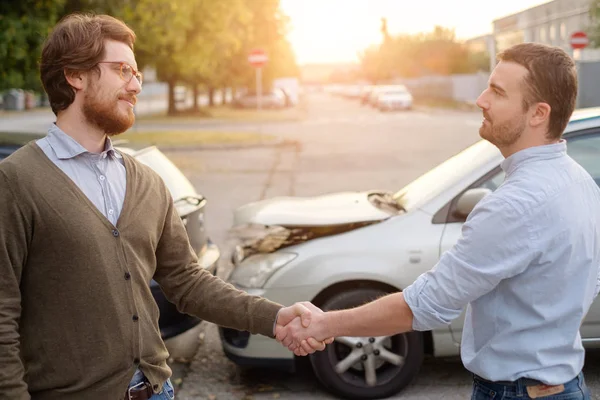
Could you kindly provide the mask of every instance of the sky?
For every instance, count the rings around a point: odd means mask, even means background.
[[[317,63],[356,62],[358,52],[381,41],[380,25],[382,16],[387,18],[388,31],[393,35],[402,33],[411,34],[431,31],[435,25],[454,28],[457,38],[466,39],[492,32],[492,20],[500,18],[549,1],[547,0],[501,0],[497,1],[477,0],[292,0],[281,0],[281,6],[284,13],[290,17],[291,30],[288,36],[300,64]]]

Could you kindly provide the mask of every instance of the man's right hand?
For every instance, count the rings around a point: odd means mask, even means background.
[[[304,356],[315,352],[324,350],[326,345],[332,343],[335,338],[323,336],[326,332],[325,321],[325,313],[320,309],[309,302],[301,302],[289,307],[282,309],[279,314],[276,329],[276,339],[289,349],[299,356]]]

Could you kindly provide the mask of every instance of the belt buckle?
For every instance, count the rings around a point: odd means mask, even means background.
[[[132,400],[131,393],[132,390],[145,385],[145,382],[143,381],[141,382],[139,382],[139,383],[128,388],[127,393],[127,400]]]

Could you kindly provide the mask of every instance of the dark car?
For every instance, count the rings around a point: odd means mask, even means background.
[[[220,250],[209,238],[205,229],[204,212],[207,201],[193,186],[178,168],[155,146],[146,147],[141,149],[136,149],[116,141],[115,146],[119,151],[131,155],[143,164],[147,165],[160,175],[168,188],[174,200],[175,206],[186,228],[190,242],[197,254],[200,265],[216,275],[217,263],[220,257]],[[197,335],[193,331],[197,330],[201,321],[197,318],[179,312],[173,304],[168,301],[157,283],[153,280],[150,285],[152,293],[160,311],[159,324],[161,335],[172,356],[179,358],[191,358],[196,350],[197,342]],[[13,133],[0,132],[0,162],[26,143],[43,137],[43,134]]]

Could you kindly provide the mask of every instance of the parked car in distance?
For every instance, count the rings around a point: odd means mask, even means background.
[[[127,153],[159,174],[168,188],[174,200],[175,206],[186,228],[191,245],[197,253],[199,264],[215,275],[221,249],[209,239],[204,221],[204,213],[207,201],[193,186],[183,174],[157,147],[153,146],[137,149],[115,141],[115,148],[123,153]],[[167,300],[158,283],[152,279],[150,286],[154,298],[160,311],[159,324],[161,335],[172,357],[179,358],[191,359],[197,350],[198,342],[197,338],[200,331],[200,319],[179,312],[173,304]],[[44,134],[34,133],[18,133],[0,132],[0,162],[26,143],[44,137]]]
[[[500,167],[503,158],[498,149],[482,139],[394,193],[376,191],[336,193],[307,198],[279,197],[243,205],[235,211],[233,232],[241,238],[232,258],[234,268],[228,279],[232,284],[248,292],[287,305],[300,301],[310,301],[325,310],[355,307],[385,294],[402,290],[415,281],[418,276],[434,267],[443,252],[451,248],[461,236],[461,229],[469,213],[482,198],[495,190],[504,181],[504,173]],[[323,351],[310,355],[310,362],[317,378],[333,393],[343,398],[368,399],[388,397],[402,390],[415,378],[426,354],[437,357],[458,356],[465,313],[446,327],[426,332],[411,332],[384,337],[339,337]],[[273,339],[221,327],[222,346],[226,355],[237,364],[294,369],[294,355]],[[576,110],[563,136],[568,142],[568,154],[586,169],[600,187],[600,108]],[[596,299],[579,329],[586,348],[600,348],[600,300]]]
[[[408,110],[412,108],[413,102],[413,97],[406,87],[400,85],[384,89],[378,93],[375,106],[381,111]]]
[[[284,91],[278,87],[261,93],[261,108],[270,109],[280,109],[284,108],[290,104]],[[251,91],[237,97],[233,102],[233,106],[237,108],[257,108],[258,102],[258,93]]]

